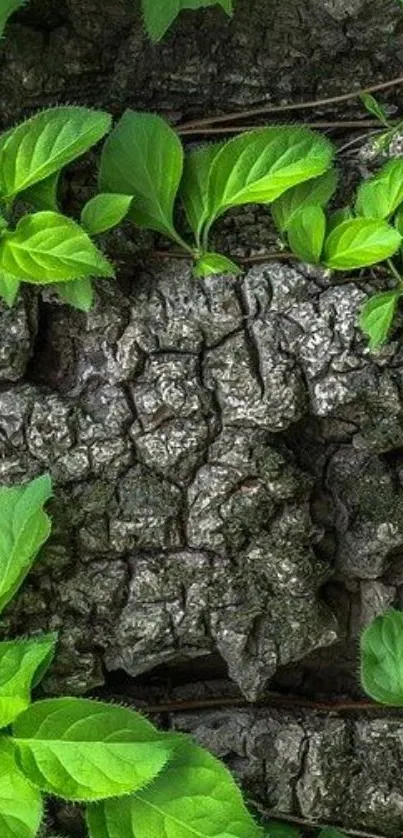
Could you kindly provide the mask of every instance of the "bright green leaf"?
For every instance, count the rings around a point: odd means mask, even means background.
[[[17,297],[20,285],[20,280],[8,273],[3,271],[0,268],[0,296],[6,303],[10,307],[12,307]]]
[[[39,830],[43,815],[43,806],[40,792],[30,784],[20,772],[16,764],[13,749],[9,740],[0,738],[0,832],[1,838],[35,838]]]
[[[183,150],[179,139],[175,133],[163,119],[157,115],[127,110],[104,144],[99,177],[100,191],[134,196],[134,201],[128,216],[139,226],[154,230],[176,239],[177,235],[174,228],[173,213],[175,199],[182,175],[183,161]]]
[[[374,264],[392,256],[399,247],[401,240],[399,233],[385,222],[380,220],[360,218],[345,221],[333,229],[325,240],[324,253],[324,261],[327,266],[336,270],[350,270]]]
[[[326,218],[323,209],[319,206],[309,206],[294,215],[288,227],[288,239],[291,251],[304,261],[310,263],[319,263],[324,243],[326,228]]]
[[[11,15],[25,4],[26,0],[1,0],[0,7],[0,37],[3,35],[4,29],[8,19]]]
[[[360,314],[359,323],[362,330],[369,338],[369,345],[371,349],[377,348],[385,342],[387,338],[395,315],[398,302],[401,294],[392,290],[374,295],[365,303]]]
[[[113,269],[82,228],[74,221],[62,215],[48,211],[25,216],[19,222],[15,231],[7,231],[0,240],[0,268],[23,279],[28,282],[45,284],[53,282],[70,280],[91,275],[109,277],[114,275]]]
[[[391,127],[386,110],[383,105],[378,102],[374,96],[365,92],[360,94],[360,98],[366,110],[371,114],[376,117],[383,126],[387,128]]]
[[[60,175],[60,171],[57,171],[22,192],[19,197],[23,200],[29,202],[35,209],[40,211],[47,210],[58,211],[58,190]]]
[[[142,0],[145,26],[149,35],[153,41],[157,41],[161,39],[180,12],[186,9],[197,9],[215,5],[221,6],[228,15],[231,15],[233,10],[233,0]]]
[[[84,207],[81,214],[81,223],[91,236],[102,233],[118,225],[124,219],[128,212],[133,199],[131,195],[113,194],[100,194],[91,199]]]
[[[82,278],[63,283],[56,283],[54,286],[56,293],[66,302],[74,308],[87,313],[92,308],[94,297],[92,282],[89,277]]]
[[[243,804],[241,794],[224,764],[203,749],[182,737],[176,737],[175,756],[161,774],[148,788],[117,801],[111,800],[89,808],[87,817],[91,838],[148,838],[152,836],[168,838],[261,838],[261,831]]]
[[[47,178],[85,152],[102,138],[110,129],[111,117],[106,113],[81,107],[64,106],[46,110],[32,117],[12,130],[3,146],[0,145],[0,193],[6,198],[11,198],[34,184]]]
[[[245,133],[227,142],[216,156],[211,167],[208,189],[208,208],[207,213],[208,227],[220,215],[232,207],[249,203],[267,203],[275,200],[284,192],[297,184],[319,176],[330,167],[333,155],[333,147],[327,139],[303,127],[295,127],[285,125],[265,128]]]
[[[30,569],[39,550],[50,535],[50,520],[42,508],[52,493],[50,476],[45,475],[25,485],[11,488],[0,487],[0,611],[7,604],[21,584]]]
[[[197,277],[204,277],[217,274],[221,275],[226,274],[238,275],[243,272],[236,264],[226,257],[220,254],[212,252],[207,253],[204,253],[196,263],[193,270],[193,275]]]
[[[275,223],[278,230],[283,233],[287,230],[295,215],[301,210],[311,206],[318,206],[324,208],[330,200],[336,189],[338,178],[336,169],[330,169],[318,177],[300,184],[286,191],[277,199],[271,205],[271,212]]]
[[[34,638],[0,642],[0,727],[4,727],[10,724],[21,713],[27,708],[30,702],[30,689],[40,681],[51,662],[54,653],[57,640],[57,634],[49,634]]]
[[[198,147],[185,155],[183,175],[180,187],[180,194],[190,226],[195,235],[198,246],[200,245],[201,233],[207,212],[208,184],[212,163],[224,144],[220,143],[211,143]]]
[[[397,158],[388,162],[375,176],[362,183],[358,190],[355,208],[357,215],[363,216],[369,218],[386,219],[390,217],[403,201],[403,159]]]
[[[157,776],[170,757],[172,750],[166,738],[137,713],[126,708],[84,699],[62,698],[41,701],[31,705],[14,723],[13,730],[18,762],[26,777],[43,791],[73,801],[85,800],[92,801],[123,795],[145,786]]]
[[[395,706],[403,706],[403,612],[391,609],[384,614],[375,618],[371,624],[362,632],[360,645],[361,657],[361,681],[363,688],[368,695],[376,701],[386,705]]]

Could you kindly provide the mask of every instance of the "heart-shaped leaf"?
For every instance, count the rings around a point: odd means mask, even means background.
[[[91,838],[149,838],[154,835],[166,838],[261,838],[261,830],[244,806],[241,794],[225,766],[206,751],[184,738],[176,736],[175,754],[172,760],[157,779],[147,788],[118,801],[112,800],[88,808],[87,820]]]
[[[51,495],[51,482],[49,476],[43,476],[24,486],[9,488],[0,487],[0,609],[1,611],[17,590],[30,569],[39,549],[49,537],[50,531],[50,520],[42,508]]]
[[[382,219],[386,219],[391,216],[403,201],[403,159],[397,158],[388,162],[375,176],[362,183],[358,191],[355,209],[357,214],[364,217]]]
[[[401,238],[399,232],[382,220],[362,218],[356,218],[345,221],[333,229],[325,240],[324,251],[324,261],[327,266],[336,270],[347,270],[372,265],[392,256],[400,246]]]
[[[400,292],[391,290],[373,296],[365,303],[360,314],[359,323],[362,330],[369,338],[369,345],[371,349],[375,349],[384,343],[388,336],[395,315],[398,302],[401,296]]]
[[[309,263],[319,263],[324,243],[326,228],[326,218],[323,209],[319,206],[308,206],[294,215],[288,226],[288,239],[291,250],[302,260]]]
[[[177,16],[182,10],[191,9],[197,9],[215,5],[221,6],[228,15],[231,15],[233,10],[233,0],[160,0],[160,3],[155,0],[142,0],[145,26],[149,35],[153,41],[157,41],[161,39]]]
[[[92,801],[119,796],[144,787],[157,776],[170,757],[172,749],[168,742],[153,726],[138,714],[126,708],[84,699],[63,698],[41,701],[31,705],[14,723],[13,730],[18,763],[28,779],[42,790],[72,801],[86,800]]]
[[[112,228],[117,225],[124,219],[128,212],[133,199],[131,195],[113,194],[98,194],[85,205],[81,214],[81,223],[91,236],[102,233]]]
[[[15,762],[14,751],[9,740],[0,738],[0,832],[1,838],[35,838],[38,834],[43,815],[43,806],[40,791],[32,786],[20,772]]]
[[[111,118],[106,112],[93,111],[84,107],[65,106],[43,111],[18,126],[10,132],[4,144],[0,146],[0,193],[4,198],[9,199],[36,183],[45,179],[85,152],[102,138],[110,130]]]
[[[0,268],[28,282],[45,284],[60,281],[65,281],[92,275],[112,278],[114,272],[112,267],[81,227],[71,219],[57,213],[48,211],[24,216],[19,222],[15,231],[6,231],[0,241]]]
[[[57,634],[49,634],[34,638],[0,642],[0,727],[6,727],[21,713],[27,708],[30,702],[30,689],[40,681],[51,662],[54,653],[57,640]]]
[[[391,609],[384,614],[375,618],[371,624],[362,632],[360,645],[361,657],[361,683],[366,693],[376,701],[386,705],[395,706],[403,706],[403,612]]]
[[[121,194],[135,198],[128,216],[139,226],[154,230],[177,240],[173,217],[174,203],[182,175],[183,163],[183,150],[179,138],[166,122],[160,116],[127,110],[108,138],[103,149],[99,177],[99,183],[101,191]]]
[[[298,185],[288,190],[271,204],[271,212],[276,226],[281,233],[284,233],[288,228],[296,214],[303,209],[313,206],[325,207],[334,193],[337,185],[338,176],[335,169],[330,169],[322,175]]]

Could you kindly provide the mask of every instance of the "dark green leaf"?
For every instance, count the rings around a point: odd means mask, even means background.
[[[332,827],[326,827],[320,831],[318,838],[348,838],[346,833],[340,831]]]
[[[20,193],[20,197],[23,201],[27,201],[37,210],[43,211],[50,210],[58,212],[58,188],[60,176],[59,170],[48,177],[32,186]]]
[[[48,211],[24,216],[19,222],[15,231],[7,231],[0,240],[0,268],[28,282],[46,284],[59,281],[65,281],[92,275],[112,278],[114,272],[112,267],[81,227],[70,218]]]
[[[2,738],[0,742],[0,832],[1,838],[35,838],[38,834],[43,815],[43,806],[40,792],[29,783],[19,770],[15,762],[14,752],[9,739]]]
[[[4,144],[0,144],[0,193],[8,199],[50,176],[85,152],[102,138],[110,129],[111,117],[106,113],[85,108],[65,106],[43,111],[18,126],[10,132]]]
[[[85,205],[81,214],[81,223],[91,236],[102,233],[118,225],[124,219],[128,212],[133,199],[132,196],[108,193],[98,195],[93,198]]]
[[[12,307],[17,297],[21,281],[17,278],[8,273],[5,272],[0,269],[0,296],[6,303],[10,307]]]
[[[390,161],[373,177],[364,182],[359,188],[355,208],[357,214],[369,218],[386,219],[391,216],[403,201],[403,159],[398,158]]]
[[[364,305],[360,315],[359,321],[361,329],[369,338],[369,345],[371,349],[375,349],[384,343],[388,336],[395,314],[398,302],[401,294],[395,291],[387,291],[373,296]]]
[[[1,0],[0,7],[0,37],[3,35],[4,29],[8,19],[11,15],[25,4],[26,0]]]
[[[367,694],[376,701],[386,705],[395,706],[403,706],[403,613],[392,609],[377,618],[362,632],[360,645],[361,655],[361,683]]]
[[[242,270],[236,264],[226,257],[220,254],[211,252],[202,255],[195,265],[193,272],[194,276],[199,277],[203,277],[216,274],[229,274],[236,275],[242,273]]]
[[[215,5],[221,6],[228,15],[231,15],[233,10],[233,0],[158,0],[142,0],[145,25],[149,35],[153,41],[157,41],[161,39],[177,16],[182,10],[189,9],[197,9]]]
[[[323,209],[319,206],[309,206],[294,215],[288,227],[288,239],[291,250],[302,260],[309,263],[319,263],[324,243],[326,228],[326,218]]]
[[[197,245],[200,245],[201,234],[207,211],[208,189],[209,177],[212,164],[217,154],[223,147],[223,143],[205,144],[186,154],[182,181],[180,187],[180,194],[190,226],[196,238]]]
[[[175,199],[182,175],[183,161],[183,150],[179,139],[175,133],[163,119],[153,114],[141,113],[127,110],[105,143],[102,156],[99,178],[101,192],[110,192],[133,196],[134,200],[129,216],[138,226],[158,231],[176,240],[177,236],[174,228],[173,213]]]
[[[286,823],[280,821],[276,821],[272,820],[274,821],[270,821],[266,827],[264,838],[300,838],[301,834],[300,830],[296,827]]]
[[[274,221],[279,231],[282,233],[286,232],[296,213],[305,208],[311,206],[325,207],[334,193],[337,185],[338,176],[335,169],[330,169],[322,175],[298,185],[286,191],[277,199],[271,205],[271,210]]]
[[[87,313],[92,308],[94,297],[92,282],[90,277],[82,278],[63,283],[55,283],[54,288],[57,293],[63,300],[76,309]]]
[[[327,223],[327,235],[329,235],[331,231],[340,225],[345,221],[351,220],[355,217],[352,211],[349,207],[345,207],[338,210],[332,213],[329,217]]]
[[[398,231],[401,236],[403,236],[403,207],[399,207],[399,208],[396,213],[394,219],[394,225]]]
[[[381,220],[358,218],[345,221],[333,229],[325,240],[324,253],[324,261],[327,266],[336,270],[350,270],[374,264],[392,256],[399,247],[401,240],[399,233],[385,222]]]
[[[35,686],[40,681],[51,662],[55,649],[57,634],[49,634],[35,638],[1,642],[0,647],[0,727],[6,727],[29,706],[31,687]]]
[[[368,112],[376,117],[383,126],[387,128],[391,127],[389,121],[387,112],[383,105],[378,102],[374,96],[365,92],[360,94],[360,98],[365,107]]]

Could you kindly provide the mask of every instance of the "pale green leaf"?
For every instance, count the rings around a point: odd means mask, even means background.
[[[3,35],[4,29],[8,19],[11,15],[25,4],[26,0],[1,0],[0,5],[0,37]]]
[[[332,230],[325,240],[323,260],[328,267],[337,270],[349,270],[372,265],[392,256],[399,247],[401,240],[399,233],[385,222],[381,220],[357,218],[343,222]]]
[[[261,838],[261,830],[251,816],[244,805],[241,794],[224,764],[203,749],[182,737],[176,737],[175,756],[161,774],[148,788],[117,801],[106,801],[94,807],[89,807],[87,817],[91,838],[147,838],[163,836],[167,838]]]
[[[19,197],[24,201],[28,201],[35,209],[40,211],[47,210],[58,211],[58,190],[60,175],[60,170],[59,170],[20,193]]]
[[[364,92],[360,94],[360,98],[366,110],[371,114],[376,117],[383,126],[387,128],[391,127],[386,109],[377,100],[374,96],[368,93]]]
[[[50,520],[42,508],[52,493],[50,476],[45,475],[25,485],[11,488],[0,487],[0,611],[9,602],[29,571],[40,548],[50,535]]]
[[[81,223],[91,236],[102,233],[118,225],[124,219],[128,212],[133,199],[132,196],[128,195],[105,193],[107,194],[100,194],[91,199],[84,207],[81,214]]]
[[[296,213],[305,208],[311,206],[325,207],[334,193],[337,185],[338,176],[336,169],[330,169],[318,177],[298,185],[286,191],[277,199],[271,205],[271,212],[275,223],[278,230],[282,233],[286,232]]]
[[[326,230],[326,218],[323,209],[319,206],[308,206],[294,215],[288,226],[288,230],[287,234],[290,247],[293,253],[306,262],[315,264],[320,262]]]
[[[359,323],[362,330],[369,338],[369,345],[371,349],[375,349],[384,343],[388,336],[396,311],[396,310],[401,293],[391,290],[374,295],[365,303],[360,314]]]
[[[76,222],[60,214],[49,211],[24,216],[19,222],[15,231],[7,231],[0,240],[0,269],[15,275],[27,282],[45,284],[60,281],[65,281],[92,275],[112,278],[114,274],[113,268],[94,244],[86,233]]]
[[[361,661],[360,667],[361,683],[366,693],[376,701],[389,706],[403,706],[403,612],[391,609],[384,614],[375,618],[371,624],[362,632],[360,645]]]
[[[195,235],[198,246],[200,245],[201,234],[207,211],[208,187],[209,177],[212,164],[217,154],[223,147],[224,143],[211,143],[198,147],[185,155],[183,175],[180,187],[180,194],[190,226]]]
[[[35,838],[38,834],[43,815],[43,806],[40,791],[32,786],[20,772],[15,762],[14,752],[9,739],[2,738],[0,742],[0,832],[1,838]]]
[[[173,216],[174,204],[182,175],[183,163],[183,150],[179,138],[166,122],[157,115],[127,110],[105,143],[102,155],[99,178],[100,191],[130,195],[135,199],[128,216],[139,226],[154,230],[176,239]]]
[[[367,180],[359,187],[355,208],[357,215],[363,216],[369,218],[386,219],[390,217],[403,201],[403,159],[397,158],[388,162],[375,176]]]
[[[72,801],[93,801],[123,795],[145,786],[157,776],[171,755],[172,749],[167,739],[137,713],[126,708],[85,699],[63,698],[41,701],[31,705],[15,722],[13,728],[18,763],[28,779],[42,790]]]
[[[0,269],[0,296],[6,303],[10,307],[12,307],[18,294],[21,281],[16,277]]]
[[[211,167],[208,189],[208,201],[207,218],[209,227],[216,217],[232,207],[250,203],[267,203],[275,200],[284,192],[297,184],[314,178],[324,173],[331,165],[333,154],[333,147],[326,138],[303,127],[296,127],[284,125],[259,129],[245,133],[227,142],[216,156]]]
[[[0,146],[0,193],[6,198],[11,198],[34,184],[47,178],[85,152],[102,138],[110,130],[111,118],[106,112],[92,111],[84,107],[63,106],[43,111],[21,124],[11,131],[5,143]]]
[[[92,282],[89,277],[82,278],[62,283],[56,283],[54,286],[56,293],[66,302],[74,308],[87,313],[92,308],[94,297]]]
[[[212,275],[222,275],[227,274],[238,275],[243,271],[230,259],[218,253],[209,252],[202,255],[195,264],[193,271],[193,275],[197,277],[204,277]]]
[[[217,5],[221,6],[228,15],[231,15],[233,10],[233,0],[142,0],[145,26],[149,35],[153,41],[157,41],[161,39],[181,11],[189,9],[195,10],[201,8]]]
[[[30,702],[30,690],[40,681],[51,662],[57,640],[57,634],[49,634],[34,638],[0,642],[0,728],[8,725],[21,713],[27,708]]]

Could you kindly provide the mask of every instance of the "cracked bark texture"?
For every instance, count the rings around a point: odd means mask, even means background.
[[[398,323],[391,343],[372,356],[356,326],[358,309],[374,288],[361,280],[332,284],[318,271],[271,262],[251,270],[242,278],[193,279],[186,261],[159,261],[144,252],[152,237],[126,230],[109,235],[106,245],[121,267],[117,283],[97,283],[97,307],[86,317],[29,288],[12,311],[0,306],[0,482],[12,484],[50,469],[54,479],[53,536],[20,595],[1,621],[4,634],[58,628],[62,637],[57,660],[45,684],[46,691],[79,693],[134,678],[150,685],[156,676],[150,670],[200,673],[205,666],[225,667],[240,693],[250,701],[261,697],[267,687],[313,695],[360,695],[356,675],[357,630],[390,604],[401,604],[403,586],[403,383],[402,322]],[[4,127],[37,108],[65,101],[106,107],[118,116],[126,106],[158,110],[175,122],[213,112],[336,94],[399,74],[403,32],[401,11],[396,0],[239,0],[233,22],[216,10],[183,15],[161,45],[151,46],[141,30],[138,6],[127,0],[34,1],[14,19],[0,48],[0,113]],[[376,830],[392,838],[402,833],[400,720],[395,718],[345,719],[249,708],[175,717],[175,725],[190,730],[227,760],[248,792],[266,808]],[[266,248],[273,238],[265,208],[251,207],[222,221],[216,234],[222,247],[235,255]],[[91,195],[91,163],[83,162],[67,178],[67,196],[81,202]],[[361,112],[354,101],[322,114],[352,116]]]

